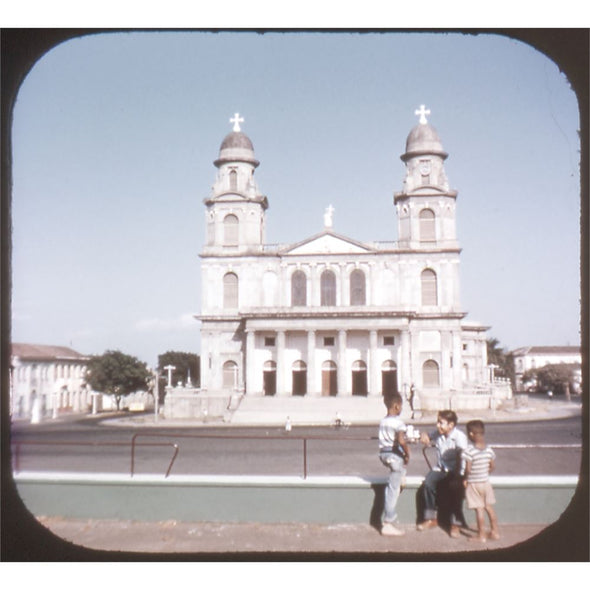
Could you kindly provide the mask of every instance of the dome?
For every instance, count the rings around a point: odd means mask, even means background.
[[[443,149],[441,142],[434,127],[427,123],[420,123],[412,129],[407,138],[406,143],[406,153],[400,157],[404,162],[413,156],[431,154],[441,156],[444,160],[448,155]]]
[[[252,164],[256,167],[260,163],[255,159],[253,144],[246,134],[240,131],[233,131],[226,136],[221,144],[218,158],[214,163],[217,167],[224,163],[233,162],[244,162]]]

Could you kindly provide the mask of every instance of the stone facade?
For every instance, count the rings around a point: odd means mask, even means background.
[[[44,416],[66,411],[83,413],[91,410],[93,401],[92,392],[86,387],[84,378],[89,358],[67,347],[13,343],[11,348],[10,403],[11,415],[16,418],[29,418],[34,422],[41,420]]]
[[[530,346],[520,348],[512,351],[515,373],[516,389],[520,391],[525,389],[525,385],[522,378],[524,373],[529,370],[542,367],[549,364],[563,364],[579,365],[580,369],[577,372],[579,376],[578,389],[574,392],[578,393],[580,389],[581,379],[581,366],[582,358],[580,346]]]
[[[449,395],[464,397],[491,389],[486,354],[486,326],[466,322],[460,302],[460,249],[456,234],[455,211],[458,192],[450,190],[443,165],[447,157],[436,131],[422,115],[420,123],[410,131],[402,159],[407,168],[402,190],[394,194],[393,204],[397,216],[398,242],[361,242],[334,231],[333,207],[326,208],[323,231],[293,244],[269,245],[265,243],[265,213],[269,204],[253,177],[258,164],[250,139],[239,128],[240,117],[236,116],[234,130],[224,138],[215,164],[218,170],[211,194],[205,199],[207,239],[201,257],[202,290],[201,331],[201,393],[283,397],[360,396],[375,398],[396,390],[408,396],[412,383],[424,406],[448,406]]]

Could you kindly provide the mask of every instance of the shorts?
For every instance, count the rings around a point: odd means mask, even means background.
[[[469,509],[486,508],[484,507],[492,505],[496,503],[494,492],[490,481],[484,482],[468,483],[466,488],[465,497]]]

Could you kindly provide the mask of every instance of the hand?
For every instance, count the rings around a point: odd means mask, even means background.
[[[427,433],[422,432],[420,436],[420,442],[424,445],[429,445],[430,443],[430,438]]]
[[[463,481],[463,487],[466,488],[467,488],[467,481],[465,478]]]

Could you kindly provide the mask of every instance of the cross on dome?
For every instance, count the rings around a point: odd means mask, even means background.
[[[234,123],[233,130],[235,132],[240,132],[240,123],[244,122],[244,118],[240,117],[239,113],[235,113],[233,118],[230,119],[230,123]]]
[[[431,113],[430,109],[425,109],[425,105],[421,104],[419,109],[415,110],[415,114],[416,116],[420,116],[419,123],[422,124],[427,124],[427,122],[426,115],[430,115]]]

